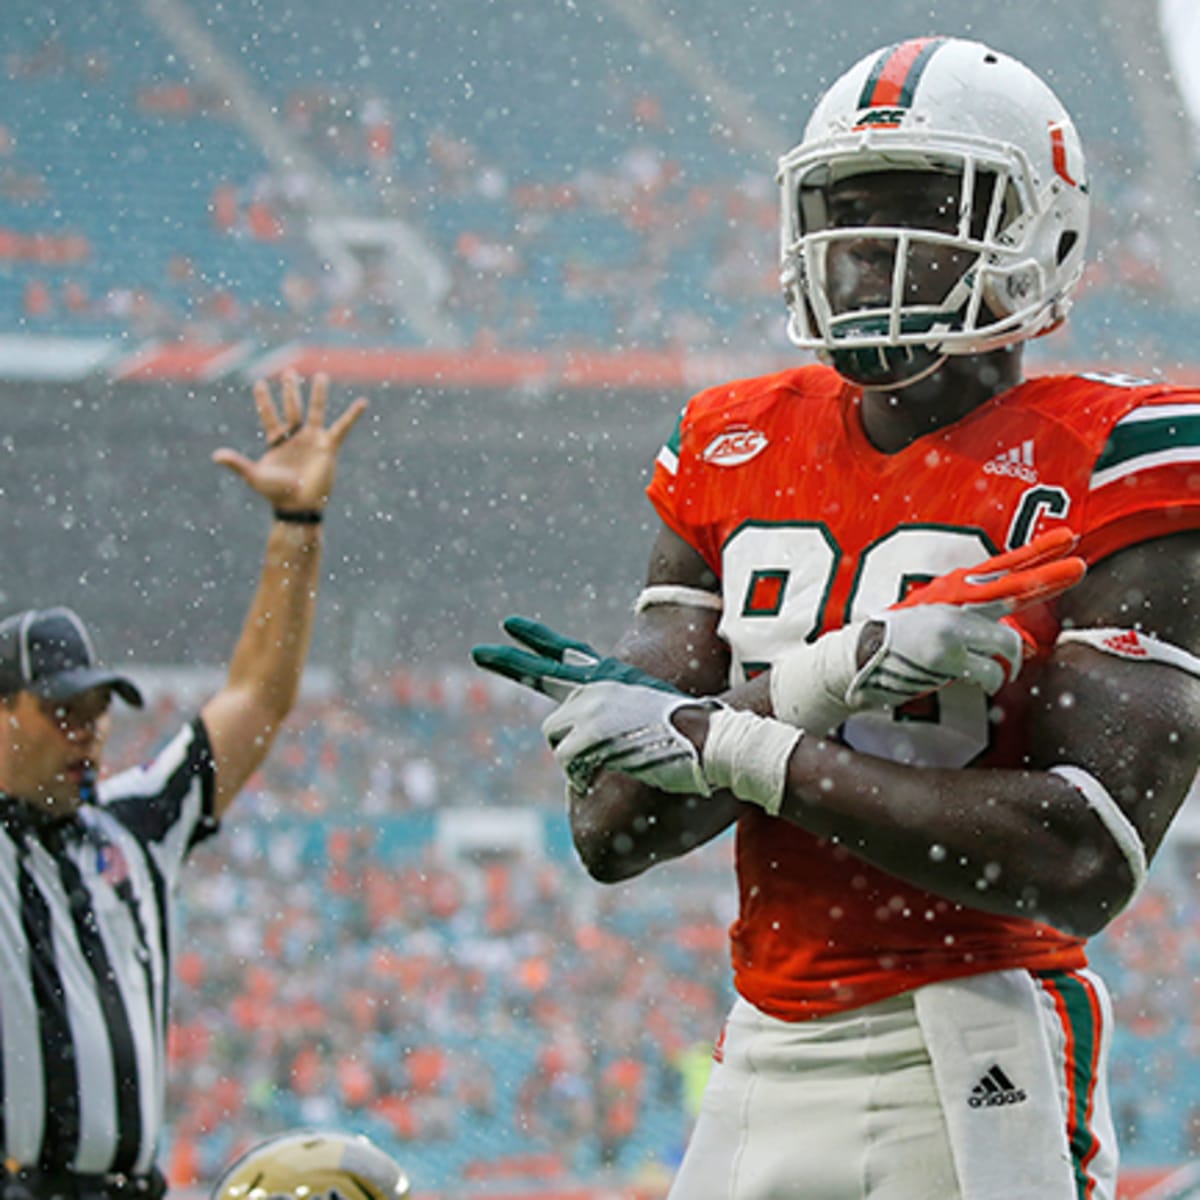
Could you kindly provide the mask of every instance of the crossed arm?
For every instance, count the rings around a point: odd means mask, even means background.
[[[817,737],[804,736],[790,755],[780,816],[821,837],[835,838],[866,860],[900,878],[966,905],[1007,915],[1036,918],[1087,936],[1103,927],[1128,899],[1133,882],[1129,864],[1107,828],[1070,783],[1048,769],[1061,763],[1079,767],[1098,779],[1136,829],[1151,857],[1187,793],[1200,758],[1200,680],[1178,668],[1151,662],[1128,662],[1080,644],[1062,644],[1042,671],[1030,711],[1029,763],[1021,770],[908,768]],[[659,792],[622,773],[603,772],[585,792],[571,792],[570,816],[577,849],[588,870],[598,879],[615,882],[687,852],[718,834],[737,818],[743,805],[726,791],[704,798]],[[1200,653],[1200,615],[1185,599],[1200,574],[1200,534],[1187,533],[1126,549],[1095,567],[1083,582],[1058,600],[1061,619],[1076,628],[1137,627],[1194,654]],[[717,633],[717,614],[681,606],[663,606],[643,612],[613,653],[697,696],[720,694],[732,706],[770,714],[768,678],[725,691],[728,658]],[[716,589],[710,572],[690,547],[664,528],[656,544],[647,581]],[[675,726],[702,751],[712,716],[701,707],[688,705],[674,713]]]

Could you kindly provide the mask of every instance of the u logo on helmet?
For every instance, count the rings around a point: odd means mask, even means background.
[[[1067,159],[1067,149],[1064,129],[1061,123],[1051,122],[1050,129],[1050,137],[1053,168],[1056,174],[1072,187],[1079,187],[1078,182],[1070,175]]]

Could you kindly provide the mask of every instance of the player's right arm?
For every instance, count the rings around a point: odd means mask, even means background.
[[[717,836],[736,819],[740,803],[726,793],[706,798],[663,793],[619,772],[602,771],[585,791],[569,790],[569,817],[576,850],[591,876],[603,882],[616,882],[639,874],[655,864],[681,856]],[[613,655],[656,676],[695,696],[716,695],[726,690],[730,653],[718,633],[719,609],[685,601],[692,592],[719,597],[719,582],[699,554],[663,523],[653,546],[647,577],[647,589],[678,589],[681,599],[645,606],[613,650]]]

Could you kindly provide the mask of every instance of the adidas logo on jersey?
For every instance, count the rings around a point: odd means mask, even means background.
[[[1135,630],[1126,630],[1104,638],[1102,644],[1106,649],[1120,656],[1138,658],[1148,658],[1150,653]]]
[[[1025,440],[1019,447],[1014,447],[1001,453],[984,465],[984,473],[1018,478],[1027,483],[1038,483],[1039,477],[1034,463],[1033,452],[1033,439]]]
[[[701,456],[704,462],[720,466],[737,466],[749,461],[759,454],[769,444],[766,435],[756,430],[743,428],[726,431],[718,435],[706,446]]]
[[[973,1108],[988,1108],[1018,1104],[1027,1100],[1027,1093],[1022,1089],[1017,1088],[1009,1078],[997,1064],[993,1064],[972,1091],[968,1099],[969,1106]]]

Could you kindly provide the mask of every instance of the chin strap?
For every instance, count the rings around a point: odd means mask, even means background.
[[[884,388],[902,390],[932,375],[946,362],[948,355],[939,344],[878,345],[827,349],[827,360],[843,377],[864,388]],[[959,330],[975,321],[980,302],[975,298],[977,271],[983,265],[980,257],[975,264],[963,274],[939,306],[939,314],[900,314],[901,333],[926,333],[935,339],[939,331]],[[886,328],[887,317],[882,324],[878,317],[865,317],[860,320],[842,321],[841,328],[852,336],[856,333],[882,333]],[[902,240],[897,249],[897,255],[908,255],[907,242]]]
[[[902,390],[932,375],[946,362],[948,355],[925,346],[860,347],[824,351],[821,355],[842,377],[863,388],[885,388]]]

